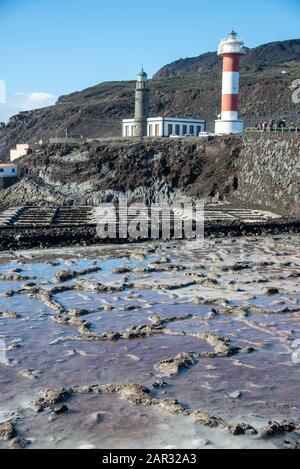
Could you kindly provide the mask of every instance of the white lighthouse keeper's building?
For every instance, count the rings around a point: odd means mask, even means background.
[[[178,118],[164,117],[147,118],[147,137],[196,137],[205,132],[206,126],[206,121],[201,119]],[[136,122],[135,119],[125,119],[123,122],[123,137],[131,137],[135,136],[135,126]]]
[[[220,43],[218,51],[218,55],[223,58],[222,103],[222,108],[221,119],[217,120],[215,124],[215,134],[242,134],[244,130],[244,121],[239,119],[238,112],[239,89],[240,77],[240,57],[246,53],[243,42],[233,30],[229,35],[227,39],[223,39]]]

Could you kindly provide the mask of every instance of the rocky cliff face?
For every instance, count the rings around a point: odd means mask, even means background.
[[[71,137],[112,137],[121,135],[121,119],[134,116],[134,82],[113,82],[101,84],[83,91],[61,97],[56,105],[48,108],[22,113],[12,118],[7,126],[0,128],[0,161],[7,161],[9,157],[9,150],[20,142],[32,142],[53,137],[64,137],[66,127]],[[300,124],[300,112],[299,105],[295,105],[291,98],[292,92],[291,87],[292,81],[300,77],[300,40],[266,45],[249,51],[242,69],[240,107],[241,115],[245,120],[248,127],[260,120],[285,118],[290,122]],[[221,101],[221,62],[214,52],[192,59],[188,59],[168,67],[169,72],[159,72],[150,83],[151,94],[150,105],[150,114],[154,116],[163,116],[200,117],[207,120],[209,130],[213,130],[215,117],[220,113]]]
[[[155,202],[183,200],[193,198],[201,198],[209,201],[223,199],[235,190],[235,162],[240,153],[242,141],[239,137],[229,137],[203,142],[196,140],[173,141],[169,139],[139,142],[122,141],[100,144],[94,143],[81,145],[45,145],[43,154],[23,158],[20,162],[21,169],[30,166],[30,176],[8,190],[0,191],[0,205],[32,205],[41,204],[96,205],[103,201],[110,202],[122,194],[126,194],[130,201]]]
[[[213,138],[203,141],[196,139],[177,140],[167,139],[136,141],[115,141],[108,143],[95,143],[79,145],[46,145],[42,154],[24,158],[19,162],[23,172],[28,166],[30,170],[29,177],[23,179],[16,185],[0,192],[0,206],[43,205],[90,205],[96,206],[101,202],[109,202],[116,201],[120,195],[126,195],[129,201],[152,202],[171,202],[200,199],[210,203],[227,201],[242,205],[261,206],[282,214],[300,218],[300,135],[275,135],[254,133],[239,137]]]

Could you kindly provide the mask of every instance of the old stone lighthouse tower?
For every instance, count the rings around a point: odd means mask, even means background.
[[[137,77],[136,89],[135,98],[135,118],[134,137],[147,137],[147,122],[149,106],[149,92],[147,75],[142,68]]]

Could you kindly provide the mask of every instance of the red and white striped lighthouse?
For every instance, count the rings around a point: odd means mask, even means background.
[[[243,49],[244,42],[238,38],[237,34],[233,30],[228,36],[228,38],[222,40],[219,46],[218,53],[219,56],[223,57],[223,74],[222,97],[222,108],[221,119],[216,121],[215,130],[215,134],[241,134],[244,130],[244,121],[239,119],[238,114],[239,85],[240,79],[240,57],[246,53],[244,47]]]

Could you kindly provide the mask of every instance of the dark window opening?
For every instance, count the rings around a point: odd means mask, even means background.
[[[237,177],[234,177],[233,184],[233,189],[236,190],[238,189],[239,185],[239,181]]]

